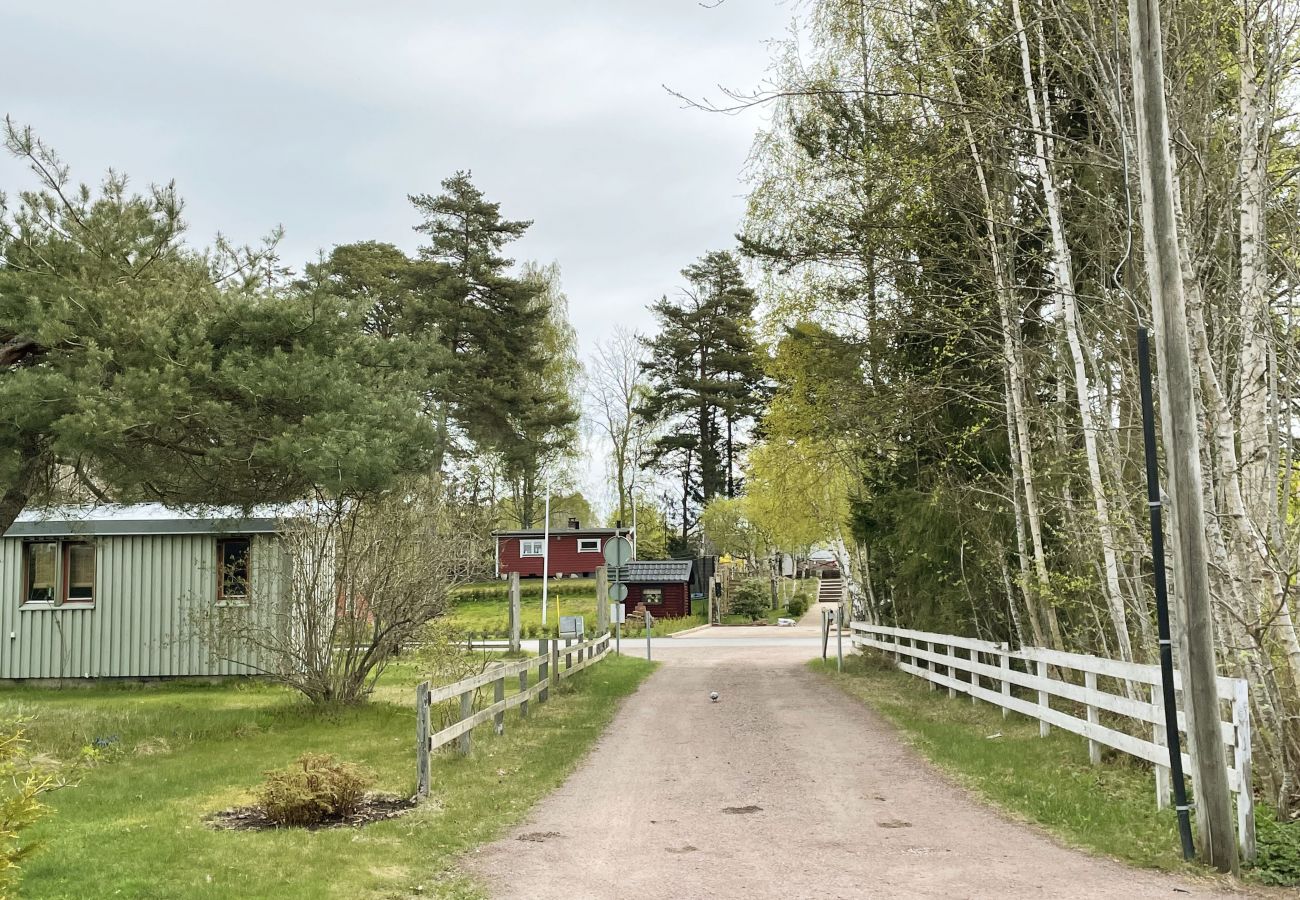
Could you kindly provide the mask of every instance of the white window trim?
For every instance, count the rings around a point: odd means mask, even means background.
[[[578,553],[599,553],[601,549],[600,538],[579,538],[577,543]],[[584,547],[584,545],[591,545]]]
[[[540,557],[544,555],[543,539],[539,538],[531,539],[520,539],[520,557]]]

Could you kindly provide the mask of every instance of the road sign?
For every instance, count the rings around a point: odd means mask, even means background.
[[[616,624],[623,624],[626,620],[626,607],[619,603],[610,603],[610,614],[611,620]]]
[[[622,582],[617,582],[609,586],[609,593],[610,599],[618,603],[622,603],[628,597],[628,586]]]
[[[632,546],[630,540],[617,535],[606,542],[603,553],[607,565],[614,567],[622,567],[632,558]]]
[[[585,631],[584,617],[580,616],[561,616],[559,633],[561,637],[580,637],[584,635]]]

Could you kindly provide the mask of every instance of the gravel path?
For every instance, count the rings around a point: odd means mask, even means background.
[[[464,860],[500,898],[637,898],[858,898],[862,897],[1133,898],[1230,896],[1214,885],[1129,868],[1060,846],[1033,828],[1008,821],[941,777],[876,714],[805,670],[809,637],[788,647],[716,641],[726,629],[712,629],[714,640],[693,645],[691,639],[656,641],[654,656],[665,663],[627,703],[583,765],[557,792],[537,806],[525,826]],[[711,690],[720,691],[720,703],[708,701]]]

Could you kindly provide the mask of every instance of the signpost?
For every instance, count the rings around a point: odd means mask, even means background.
[[[622,603],[622,597],[615,602],[609,603],[609,608],[610,620],[614,623],[616,631],[616,655],[621,655],[621,626],[626,618],[626,610]],[[627,586],[620,585],[625,592]]]
[[[616,536],[605,543],[603,554],[606,563],[613,575],[613,582],[610,586],[610,597],[613,602],[612,609],[617,609],[617,614],[613,617],[616,624],[616,654],[621,655],[621,625],[625,618],[625,609],[623,605],[628,593],[627,586],[621,582],[622,569],[633,557],[633,548],[631,542],[621,536]]]
[[[647,609],[645,624],[646,630],[647,652],[647,660],[651,660],[651,645],[652,631],[654,620],[653,616]]]

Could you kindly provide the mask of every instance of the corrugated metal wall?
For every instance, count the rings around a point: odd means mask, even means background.
[[[0,679],[225,675],[257,673],[257,657],[250,651],[239,655],[239,661],[214,659],[202,638],[201,613],[216,604],[216,536],[192,534],[96,537],[96,602],[93,609],[22,608],[22,540],[11,538],[0,539]],[[251,553],[252,602],[247,608],[224,610],[228,614],[255,616],[266,624],[274,621],[285,581],[285,567],[278,539],[272,535],[253,535]]]

